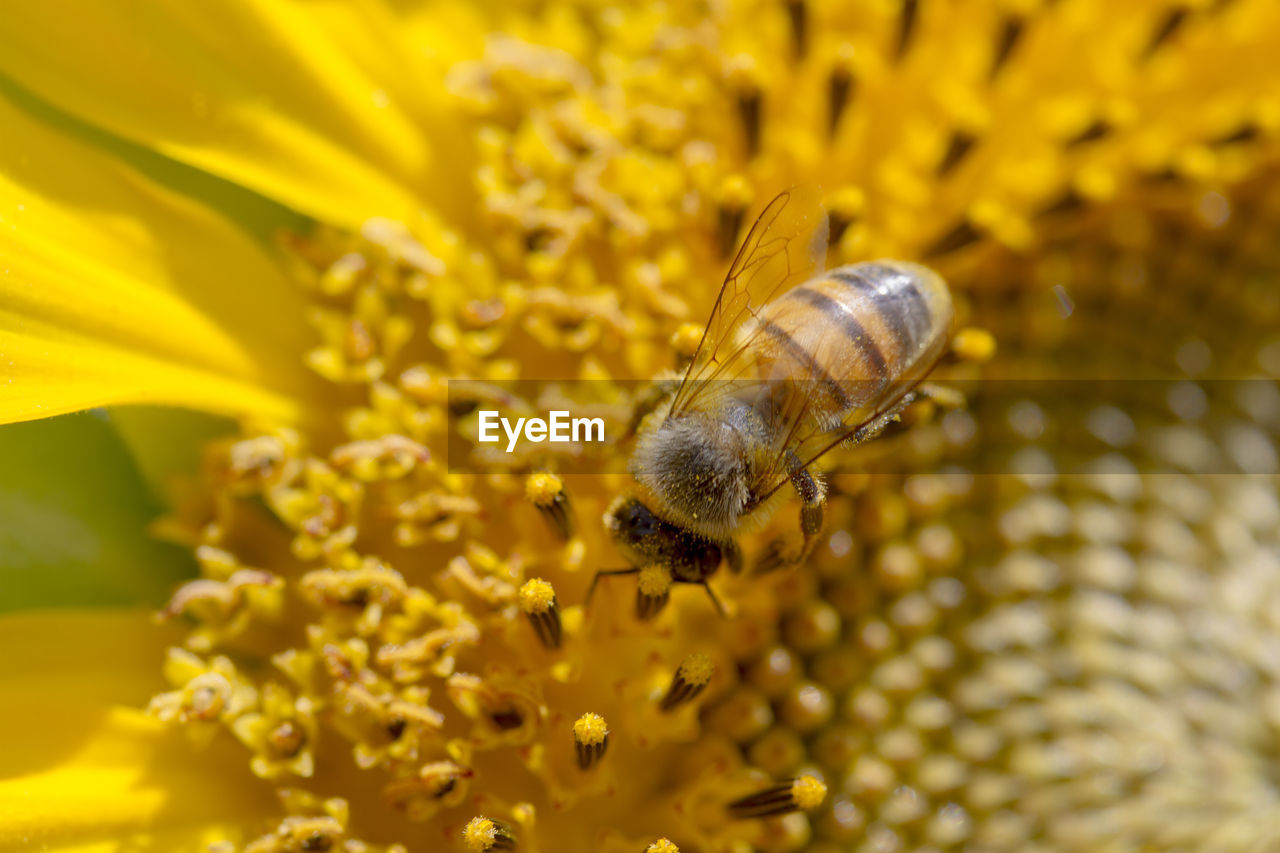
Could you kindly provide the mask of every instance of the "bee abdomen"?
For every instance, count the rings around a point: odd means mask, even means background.
[[[923,266],[899,261],[878,261],[840,267],[805,283],[764,307],[759,318],[776,344],[766,360],[788,365],[793,377],[819,380],[815,390],[823,408],[834,414],[880,398],[892,383],[917,381],[933,365],[948,337],[953,311],[947,287],[940,277]]]

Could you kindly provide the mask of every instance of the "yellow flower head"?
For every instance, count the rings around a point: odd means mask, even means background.
[[[185,199],[134,203],[174,227],[173,251],[226,262],[231,295],[201,307],[141,281],[165,281],[147,252],[125,253],[118,274],[84,262],[86,313],[106,318],[53,409],[147,400],[240,415],[240,434],[211,442],[163,530],[193,548],[202,575],[176,590],[159,619],[187,628],[163,664],[171,689],[151,700],[150,714],[196,741],[175,747],[196,768],[234,756],[245,783],[277,794],[283,814],[219,831],[215,851],[640,851],[1260,848],[1275,840],[1270,763],[1280,700],[1273,645],[1279,354],[1274,233],[1280,14],[1269,2],[1139,3],[1122,15],[1102,0],[653,3],[553,0],[534,9],[405,8],[403,20],[379,2],[304,8],[261,0],[253,27],[215,9],[209,42],[175,11],[174,61],[199,65],[218,35],[260,58],[269,93],[241,99],[234,86],[210,103],[136,103],[123,63],[111,63],[110,107],[63,86],[42,57],[0,71],[82,120],[274,198],[312,217],[263,248]],[[775,520],[734,538],[750,564],[797,552],[805,565],[779,572],[739,571],[742,554],[724,544],[725,570],[692,580],[658,560],[630,566],[611,540],[631,435],[602,449],[605,474],[570,474],[575,452],[495,454],[477,474],[450,457],[460,417],[482,406],[528,414],[542,405],[511,390],[517,380],[544,380],[577,407],[635,411],[629,434],[648,428],[630,381],[654,381],[659,399],[695,356],[735,246],[775,192],[815,186],[827,210],[829,267],[884,257],[928,264],[949,282],[959,325],[938,371],[962,390],[895,413],[883,436],[831,461],[806,502],[826,501],[824,524],[787,503]],[[59,347],[82,333],[54,295],[23,297],[40,322],[10,325],[0,304],[0,341],[44,376],[75,361]],[[145,300],[151,317],[139,341],[111,313],[126,294]],[[15,269],[60,269],[56,253],[31,241]],[[0,406],[10,420],[44,415],[33,392]],[[276,172],[254,165],[253,150],[286,151]],[[91,52],[120,27],[100,9]],[[198,294],[216,293],[214,272],[194,270]],[[28,9],[21,22],[35,34],[52,25]],[[42,140],[33,118],[12,125]],[[294,286],[272,292],[283,266]]]

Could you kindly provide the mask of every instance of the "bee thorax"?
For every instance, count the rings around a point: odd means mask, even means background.
[[[707,415],[694,414],[668,420],[655,429],[640,436],[632,462],[633,473],[638,481],[651,491],[671,520],[712,537],[730,536],[747,506],[750,496],[749,458],[743,436],[733,425]]]

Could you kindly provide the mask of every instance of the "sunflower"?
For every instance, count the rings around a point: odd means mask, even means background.
[[[1280,9],[1267,0],[743,0],[667,3],[548,0],[478,7],[444,0],[238,0],[229,3],[50,1],[9,3],[0,19],[0,397],[6,585],[0,712],[0,849],[397,853],[408,851],[1258,850],[1280,844],[1275,758],[1280,746],[1280,462],[1280,257],[1275,246],[1280,115]],[[596,572],[619,564],[599,518],[630,482],[624,474],[577,475],[521,459],[469,474],[449,463],[458,378],[495,392],[520,379],[588,380],[601,406],[689,358],[737,240],[772,194],[790,185],[821,185],[830,216],[830,264],[884,257],[927,263],[949,281],[963,325],[946,372],[967,397],[961,410],[922,406],[832,474],[826,529],[804,568],[715,579],[730,615],[656,571],[588,589]],[[795,525],[789,510],[741,543],[752,554]]]

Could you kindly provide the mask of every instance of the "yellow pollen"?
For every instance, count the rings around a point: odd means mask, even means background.
[[[555,603],[556,599],[554,589],[550,583],[540,578],[534,578],[522,585],[519,591],[519,603],[522,610],[526,613],[530,614],[547,612]]]
[[[484,853],[491,849],[497,837],[497,828],[492,820],[482,817],[474,817],[466,826],[463,831],[463,838],[468,850],[474,853]]]
[[[665,838],[661,838],[646,848],[646,853],[679,853],[679,848],[672,842]]]
[[[603,717],[593,713],[585,713],[573,723],[574,738],[576,742],[585,745],[593,745],[605,742],[608,734],[608,727]]]
[[[857,187],[847,186],[836,191],[831,195],[828,207],[833,215],[837,215],[847,220],[851,220],[861,215],[865,205],[865,193]]]
[[[966,327],[957,332],[952,342],[952,350],[961,360],[981,363],[988,361],[995,355],[996,343],[994,336],[986,330],[972,327]]]
[[[671,586],[671,579],[668,571],[660,566],[648,566],[640,572],[638,580],[638,589],[644,596],[657,597],[667,594]]]
[[[827,786],[815,776],[809,775],[804,775],[799,777],[793,782],[791,790],[792,798],[797,808],[801,810],[809,810],[815,808],[823,802],[827,793]]]
[[[740,174],[735,173],[725,178],[720,186],[719,200],[722,205],[733,208],[742,208],[749,204],[753,196],[752,185]]]
[[[693,357],[702,338],[704,330],[702,325],[691,323],[683,323],[672,335],[670,341],[678,356],[684,359],[689,359]]]
[[[557,476],[543,471],[529,476],[526,482],[526,497],[534,504],[541,507],[550,505],[556,501],[559,496],[563,494],[563,483]]]
[[[708,656],[700,652],[696,652],[686,657],[679,667],[678,676],[683,680],[693,686],[703,686],[709,682],[715,670],[714,664]]]

